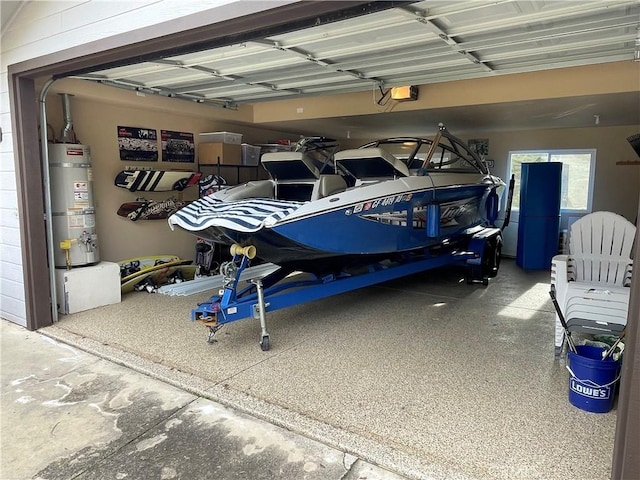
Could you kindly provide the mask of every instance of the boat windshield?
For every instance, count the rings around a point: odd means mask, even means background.
[[[339,146],[335,139],[324,137],[315,136],[313,137],[303,137],[296,143],[294,151],[299,152],[304,152],[307,157],[311,159],[314,165],[318,169],[320,173],[336,173],[336,169],[333,157]]]
[[[427,172],[445,170],[449,172],[473,172],[488,173],[485,163],[461,140],[451,134],[443,126],[436,137],[438,144],[431,152],[433,143],[431,139],[407,137],[392,138],[381,140],[365,145],[359,148],[378,147],[383,149],[407,165],[411,173],[415,174],[419,171],[426,170]],[[425,160],[430,156],[429,161],[425,165]]]

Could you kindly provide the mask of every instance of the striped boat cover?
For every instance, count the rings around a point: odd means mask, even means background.
[[[229,202],[225,202],[209,196],[197,200],[170,216],[168,221],[171,228],[176,225],[186,230],[195,232],[204,230],[210,227],[219,227],[245,233],[258,231],[267,223],[272,224],[287,216],[301,206],[303,202],[296,202],[259,198],[253,198]]]

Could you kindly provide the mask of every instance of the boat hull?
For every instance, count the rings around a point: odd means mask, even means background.
[[[417,190],[409,192],[400,190],[371,198],[365,190],[350,201],[325,201],[307,214],[303,206],[271,224],[267,220],[265,225],[254,231],[239,231],[235,228],[216,225],[197,231],[198,236],[218,243],[252,245],[256,246],[259,258],[280,265],[292,265],[307,271],[312,264],[317,271],[319,261],[324,261],[326,265],[351,263],[355,264],[392,257],[398,254],[435,246],[454,239],[468,228],[484,223],[486,199],[491,187],[483,184],[469,185]],[[438,215],[438,220],[429,219],[430,215]]]

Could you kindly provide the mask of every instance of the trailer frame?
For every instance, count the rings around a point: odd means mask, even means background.
[[[454,240],[446,239],[435,247],[428,248],[421,252],[410,252],[396,255],[391,259],[371,263],[353,271],[346,270],[321,276],[303,272],[297,272],[282,267],[262,278],[251,279],[247,285],[239,289],[240,274],[249,266],[255,252],[248,247],[232,246],[233,259],[221,266],[224,282],[223,288],[215,295],[192,310],[191,320],[200,322],[209,328],[208,343],[214,343],[216,333],[222,326],[243,319],[252,317],[261,321],[260,346],[263,351],[270,350],[270,336],[267,330],[266,314],[285,308],[343,293],[447,265],[461,265],[467,268],[465,277],[468,283],[479,282],[486,286],[490,278],[495,277],[499,269],[502,240],[501,229],[494,227],[475,226]]]

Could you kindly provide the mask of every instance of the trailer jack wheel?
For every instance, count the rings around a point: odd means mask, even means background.
[[[269,335],[263,335],[261,340],[260,345],[262,351],[268,351],[270,347],[270,342]]]
[[[222,325],[211,325],[213,326],[209,326],[209,331],[207,341],[207,343],[212,344],[216,342],[217,341],[214,337],[217,331],[221,328],[222,328]]]

